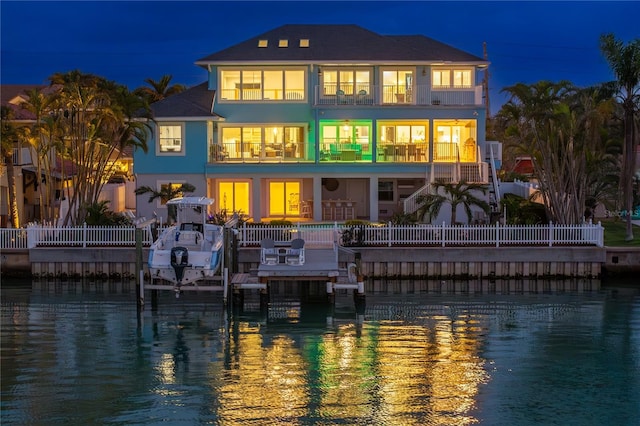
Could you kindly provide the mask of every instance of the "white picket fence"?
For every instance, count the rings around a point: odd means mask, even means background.
[[[604,247],[604,228],[599,224],[586,223],[581,225],[511,225],[451,226],[444,224],[436,226],[423,224],[411,225],[376,224],[349,226],[341,224],[298,224],[294,226],[275,226],[244,223],[238,230],[238,239],[241,246],[259,246],[263,238],[271,238],[277,243],[286,243],[296,238],[303,238],[307,247],[332,247],[335,242],[341,245],[376,246],[493,246],[497,247],[514,245],[535,246],[575,246],[594,245],[600,247]],[[56,227],[37,225],[32,225],[25,229],[0,229],[0,249],[25,249],[39,247],[135,247],[135,227],[95,227],[91,226],[69,227]],[[143,228],[142,245],[149,246],[152,242],[151,228]]]

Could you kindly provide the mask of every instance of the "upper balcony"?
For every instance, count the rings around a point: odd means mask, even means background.
[[[386,86],[359,84],[353,90],[353,85],[346,86],[344,90],[335,85],[326,85],[315,85],[314,105],[331,106],[348,106],[352,105],[367,106],[393,105],[398,106],[465,106],[482,105],[482,86],[478,85],[474,87],[449,89],[436,89],[429,85],[419,85],[409,88],[394,85]]]

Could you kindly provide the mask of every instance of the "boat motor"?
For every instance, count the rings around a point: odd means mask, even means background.
[[[178,246],[171,249],[171,265],[174,269],[178,286],[180,286],[183,276],[185,268],[191,266],[188,261],[188,250],[186,247]]]

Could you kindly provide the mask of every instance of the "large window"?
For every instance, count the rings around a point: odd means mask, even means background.
[[[269,216],[300,216],[300,181],[271,181],[269,184],[269,192],[268,196],[269,200]]]
[[[472,69],[436,69],[438,68],[432,70],[432,87],[436,89],[441,88],[467,89],[472,87],[473,83],[472,78]]]
[[[383,73],[383,103],[412,103],[413,70],[411,70],[385,70]]]
[[[251,159],[300,158],[304,158],[304,126],[286,126],[282,125],[276,126],[263,126],[223,127],[221,131],[222,146],[226,159]]]
[[[305,100],[305,71],[301,69],[246,69],[238,70],[222,69],[220,73],[220,100],[266,101],[282,101]]]
[[[158,142],[158,151],[161,153],[183,153],[183,143],[182,126],[178,124],[162,124],[158,126],[158,135],[159,133]]]
[[[356,69],[323,69],[322,79],[323,95],[355,95],[353,94],[366,95],[371,93],[371,72],[367,69],[362,70]]]
[[[350,161],[371,160],[371,145],[370,141],[371,129],[371,123],[367,121],[355,122],[346,120],[344,121],[331,121],[321,122],[320,126],[321,150],[321,160]]]
[[[379,201],[394,201],[394,181],[378,181],[378,197]]]
[[[476,120],[434,120],[434,161],[454,162],[458,161],[465,162],[475,162],[477,156],[476,131],[477,125]]]
[[[218,184],[218,196],[217,203],[221,209],[226,211],[229,214],[236,212],[240,214],[250,215],[250,186],[248,181],[220,181]]]
[[[427,161],[429,152],[428,141],[428,122],[424,121],[418,122],[390,121],[378,121],[378,129],[379,141],[377,147],[378,156],[376,161],[403,162],[416,162]]]

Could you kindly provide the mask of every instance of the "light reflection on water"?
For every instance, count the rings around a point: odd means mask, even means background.
[[[638,289],[608,288],[601,290],[529,293],[516,286],[511,294],[445,291],[421,293],[423,283],[412,283],[414,294],[368,294],[365,310],[356,310],[350,296],[339,296],[335,307],[280,299],[264,311],[249,297],[243,311],[224,310],[219,296],[187,294],[178,300],[162,294],[156,310],[147,305],[142,313],[136,311],[134,289],[107,287],[100,292],[56,286],[34,289],[2,287],[1,334],[1,419],[3,424],[124,424],[309,425],[422,425],[635,424],[640,415],[640,405],[631,397],[640,393],[640,293]]]

